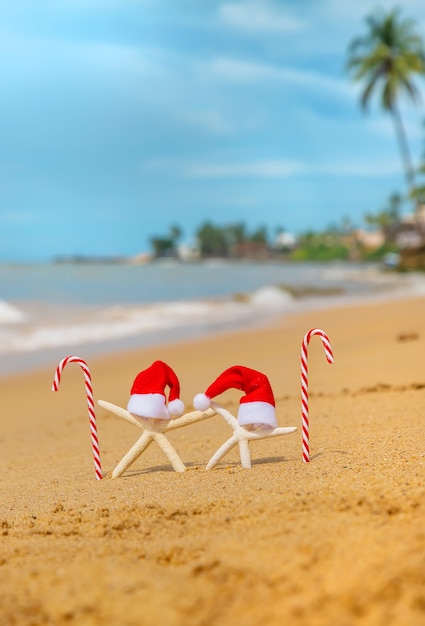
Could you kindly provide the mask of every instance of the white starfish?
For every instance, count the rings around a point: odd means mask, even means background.
[[[138,418],[129,413],[126,409],[102,400],[98,400],[98,404],[103,408],[117,416],[135,425],[144,430],[143,434],[121,460],[112,472],[112,478],[116,478],[122,475],[125,470],[144,452],[154,440],[161,450],[162,450],[176,472],[184,472],[186,468],[180,457],[177,453],[164,434],[172,430],[204,420],[215,415],[215,410],[211,408],[204,412],[200,411],[194,411],[177,418],[166,420],[161,420],[142,417]]]
[[[206,470],[213,468],[227,453],[237,445],[239,445],[241,464],[243,468],[251,468],[251,460],[249,448],[249,441],[278,436],[291,433],[298,429],[295,427],[287,427],[269,428],[262,430],[254,430],[250,431],[240,425],[235,417],[225,408],[215,402],[211,402],[211,407],[216,413],[220,414],[231,427],[233,431],[233,435],[223,444],[211,458],[206,466]]]

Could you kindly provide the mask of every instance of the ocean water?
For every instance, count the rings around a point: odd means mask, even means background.
[[[347,264],[342,263],[312,264],[232,262],[216,261],[189,264],[167,261],[142,265],[110,264],[68,264],[0,265],[0,375],[50,364],[54,368],[59,360],[70,353],[85,358],[103,352],[181,340],[236,327],[264,324],[273,317],[315,307],[334,306],[363,299],[390,298],[425,294],[425,274],[400,275],[386,271],[377,265]]]

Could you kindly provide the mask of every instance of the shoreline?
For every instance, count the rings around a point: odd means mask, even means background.
[[[0,361],[0,378],[33,372],[52,363],[56,363],[68,354],[77,354],[85,358],[97,358],[111,354],[118,355],[122,352],[152,348],[159,346],[201,339],[207,337],[236,332],[241,328],[248,331],[273,325],[279,320],[323,310],[343,309],[347,307],[367,306],[381,303],[388,304],[402,300],[414,300],[425,296],[421,289],[416,293],[409,288],[392,287],[377,287],[376,293],[344,293],[295,297],[281,302],[278,294],[281,287],[273,286],[269,288],[272,292],[265,301],[259,318],[255,307],[249,311],[224,314],[223,319],[214,320],[211,312],[207,319],[202,319],[168,328],[167,327],[128,333],[109,339],[90,338],[67,344],[60,341],[58,345],[31,350],[20,350],[4,352]],[[183,306],[207,306],[216,305],[225,307],[229,304],[238,306],[240,302],[248,302],[250,296],[261,291],[250,294],[235,295],[231,298],[207,298],[185,301]],[[129,311],[135,307],[126,307]],[[115,315],[120,318],[118,310]],[[93,312],[93,306],[88,309]]]
[[[141,623],[180,626],[280,625],[285,621],[293,626],[351,625],[358,626],[415,626],[424,620],[424,586],[425,465],[424,430],[425,374],[420,367],[425,349],[425,297],[418,297],[311,311],[280,317],[267,326],[92,357],[90,361],[104,479],[95,481],[83,379],[79,365],[67,365],[58,393],[50,392],[56,362],[35,371],[0,379],[0,391],[4,416],[0,450],[4,468],[0,481],[3,496],[1,508],[0,579],[3,591],[2,612],[5,624],[53,623],[57,626],[104,623],[134,626]],[[189,412],[194,394],[204,391],[223,369],[237,363],[266,373],[274,391],[279,426],[297,426],[295,433],[250,444],[252,469],[242,469],[237,447],[212,470],[204,470],[208,460],[230,435],[228,425],[218,416],[168,434],[187,468],[185,473],[174,472],[159,448],[153,444],[119,479],[109,480],[108,475],[142,432],[96,405],[99,398],[124,407],[135,375],[157,358],[171,364],[181,380],[181,397]],[[312,327],[323,329],[329,336],[336,362],[328,364],[319,338],[312,338],[309,353],[311,463],[302,463],[301,450],[300,348],[304,334]],[[235,415],[240,392],[228,391],[217,400]]]
[[[45,351],[56,360],[61,351],[73,352],[87,346],[91,354],[123,349],[133,344],[138,347],[169,340],[174,333],[188,339],[191,329],[197,337],[206,331],[247,324],[263,315],[288,314],[308,308],[327,307],[354,302],[361,297],[398,297],[398,291],[403,295],[425,292],[425,275],[400,276],[371,264],[324,263],[320,264],[297,264],[292,267],[270,264],[235,264],[222,263],[210,266],[144,267],[140,273],[137,268],[117,266],[112,272],[110,266],[97,266],[95,271],[83,275],[74,268],[52,267],[47,271],[30,268],[29,272],[6,272],[2,279],[4,300],[0,300],[0,375],[10,354],[10,366],[17,372],[26,359],[37,365],[47,360],[36,353]],[[272,296],[260,297],[263,290],[275,290]]]

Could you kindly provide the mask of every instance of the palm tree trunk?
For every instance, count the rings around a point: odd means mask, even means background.
[[[405,131],[399,111],[395,103],[391,107],[391,113],[393,120],[403,163],[409,192],[412,192],[415,186],[415,175],[409,148]]]

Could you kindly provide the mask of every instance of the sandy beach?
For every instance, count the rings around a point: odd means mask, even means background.
[[[232,432],[220,415],[167,435],[188,469],[183,473],[175,473],[155,443],[119,478],[111,480],[109,474],[140,435],[142,431],[95,405],[104,479],[95,481],[83,376],[77,364],[67,365],[58,393],[50,391],[56,363],[43,370],[0,379],[0,396],[2,401],[0,550],[1,622],[3,626],[73,625],[256,626],[327,626],[417,626],[425,623],[425,298],[418,298],[286,316],[266,327],[90,359],[95,398],[126,406],[134,376],[158,358],[172,366],[180,378],[183,401],[190,412],[194,395],[203,391],[225,368],[239,363],[267,374],[276,396],[279,426],[297,426],[295,433],[250,443],[252,469],[242,469],[237,447],[212,470],[205,471],[206,463]],[[313,327],[324,329],[331,341],[336,363],[328,365],[319,337],[311,340],[309,354],[311,463],[301,462],[300,347],[304,334]],[[217,399],[235,415],[240,393],[230,390]]]

